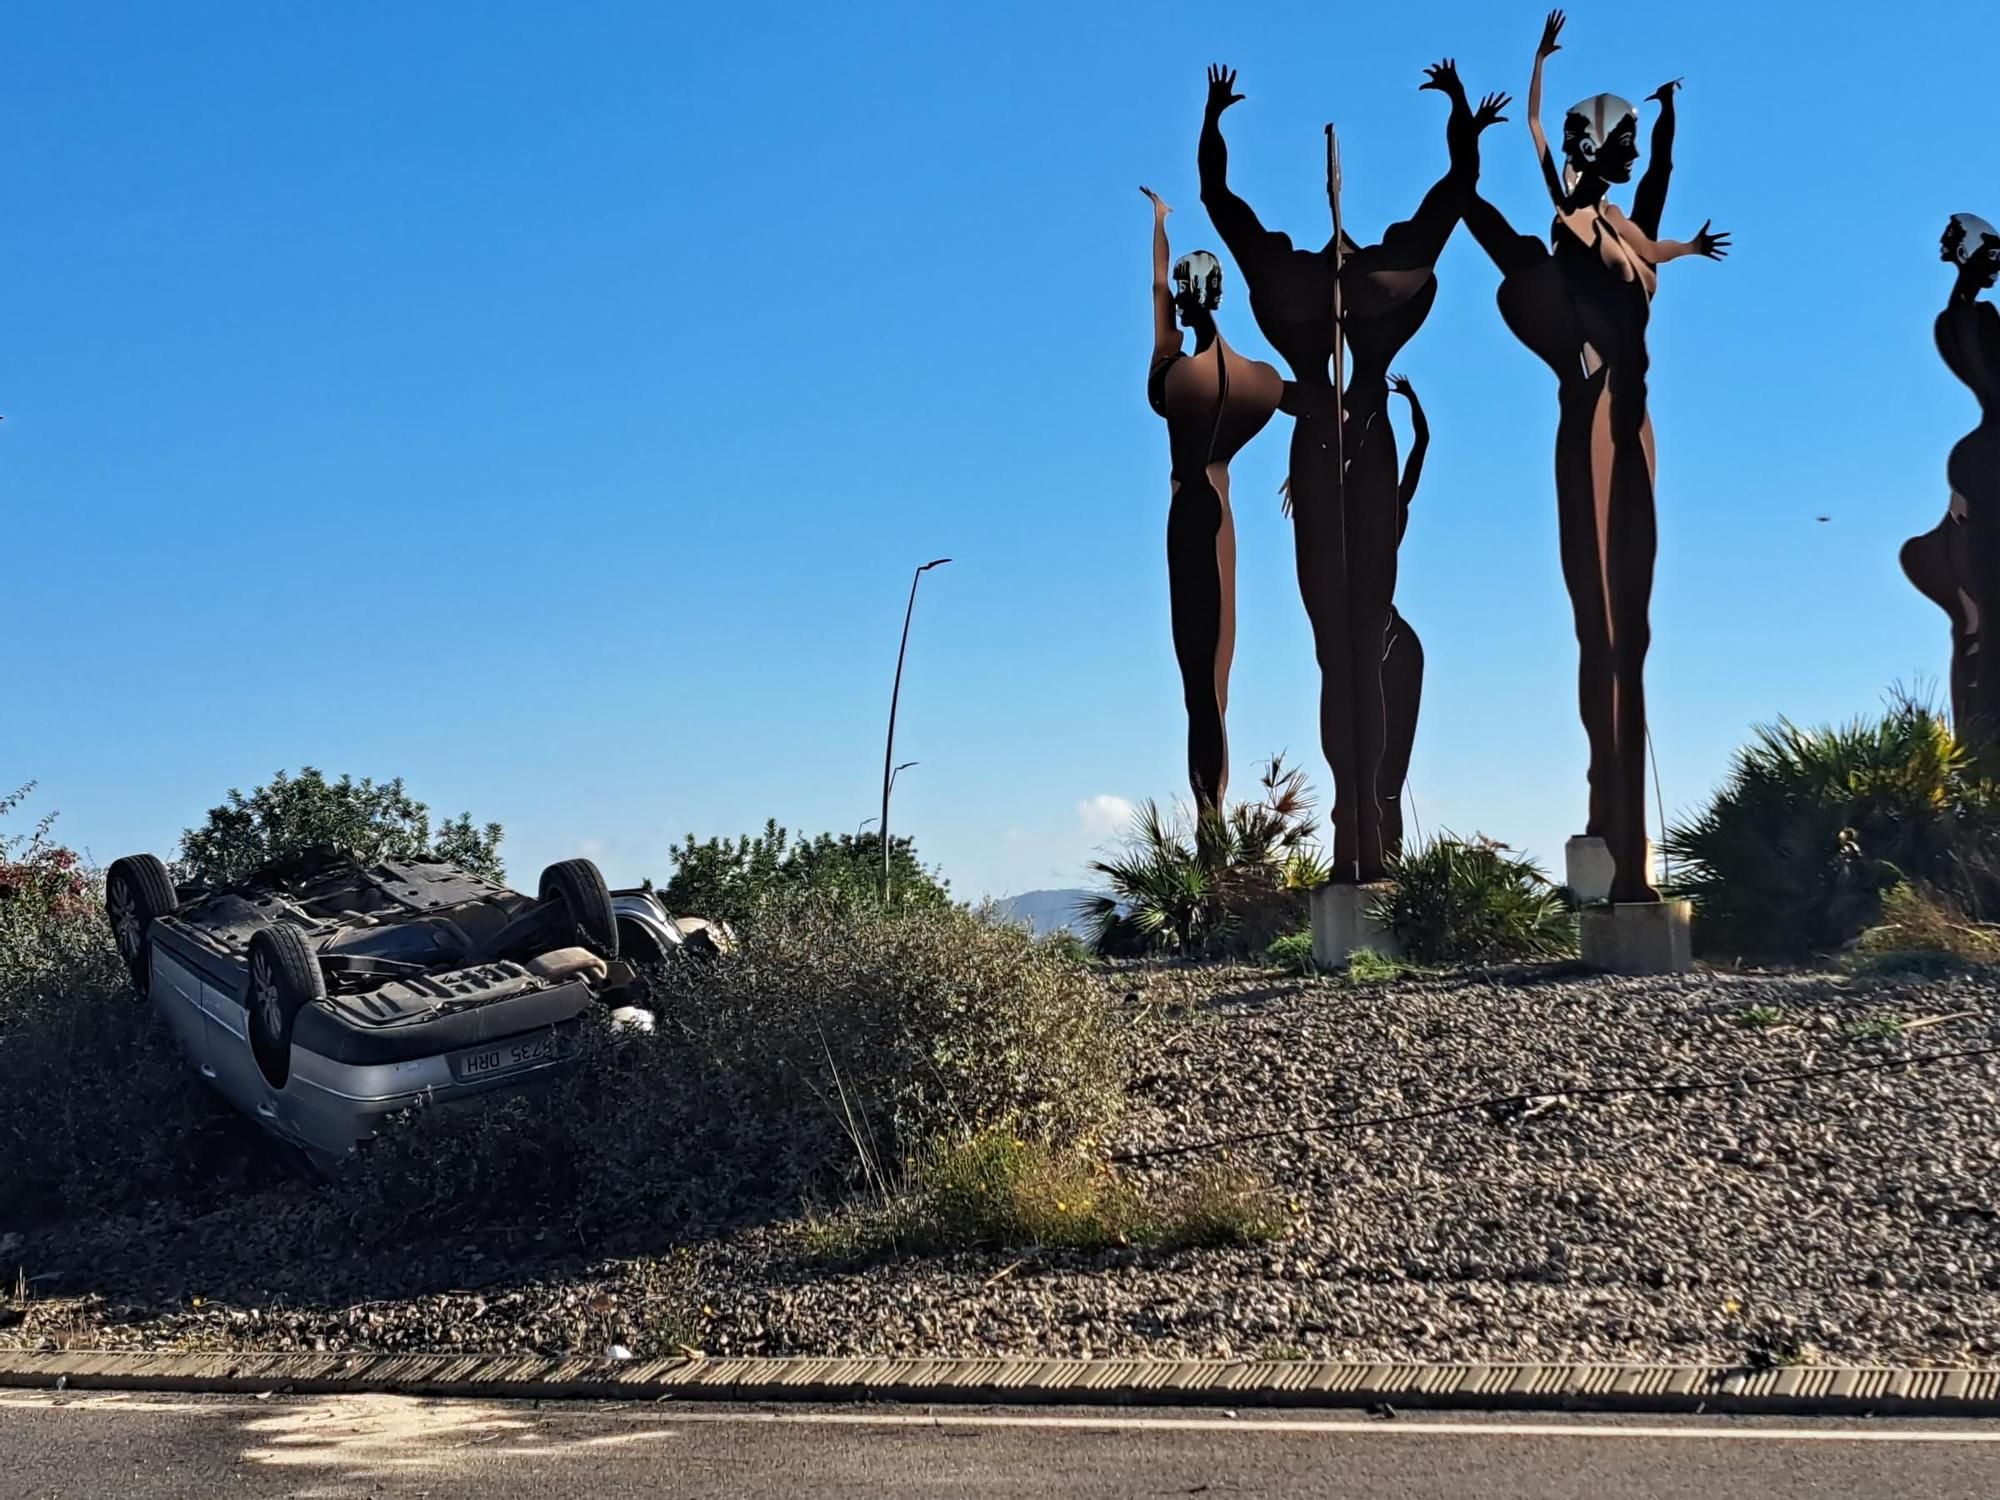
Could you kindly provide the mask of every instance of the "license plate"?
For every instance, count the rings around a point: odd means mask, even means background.
[[[451,1060],[453,1075],[460,1081],[477,1081],[501,1075],[553,1060],[557,1055],[557,1037],[551,1032],[544,1032],[457,1054]]]

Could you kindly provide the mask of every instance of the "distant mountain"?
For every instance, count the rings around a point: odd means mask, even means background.
[[[995,901],[994,910],[1003,920],[1028,924],[1036,936],[1045,936],[1062,929],[1081,930],[1078,907],[1094,893],[1080,889],[1054,889],[1033,891]]]

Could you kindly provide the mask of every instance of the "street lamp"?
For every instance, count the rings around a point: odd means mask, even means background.
[[[917,589],[923,573],[950,562],[950,558],[938,558],[917,567],[914,573],[906,611],[892,695],[885,748],[882,802],[879,829],[882,840],[882,893],[885,904],[890,894],[890,834],[889,805],[894,776],[900,768],[892,765],[895,727],[901,680]]]

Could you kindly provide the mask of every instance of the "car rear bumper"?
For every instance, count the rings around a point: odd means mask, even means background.
[[[339,1159],[373,1135],[387,1117],[412,1109],[446,1106],[545,1081],[576,1065],[581,1021],[571,1020],[458,1051],[387,1063],[343,1063],[295,1045],[290,1076],[283,1091],[258,1112],[268,1123],[321,1160]],[[503,1053],[502,1065],[479,1071],[466,1070],[466,1058],[492,1052]],[[545,1045],[545,1052],[516,1061],[503,1056],[514,1049]]]
[[[576,1061],[578,1021],[572,1021],[496,1040],[489,1048],[549,1039],[552,1048],[545,1056],[471,1075],[462,1074],[454,1067],[455,1060],[487,1049],[474,1047],[463,1053],[441,1054],[383,1064],[346,1064],[295,1046],[292,1055],[292,1072],[285,1092],[314,1098],[329,1105],[371,1115],[387,1114],[431,1100],[473,1096],[511,1085],[528,1076],[558,1070]]]
[[[581,978],[481,1003],[459,1003],[427,1013],[375,1016],[370,996],[348,997],[303,1008],[296,1019],[293,1038],[295,1050],[311,1053],[332,1063],[365,1072],[428,1060],[501,1042],[509,1038],[573,1021],[594,1003],[593,991]]]

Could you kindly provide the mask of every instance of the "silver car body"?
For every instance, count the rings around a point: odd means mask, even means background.
[[[150,952],[150,999],[202,1075],[236,1108],[276,1136],[302,1149],[317,1166],[332,1167],[373,1134],[386,1117],[417,1106],[444,1105],[526,1083],[566,1061],[561,1028],[547,1028],[467,1049],[390,1063],[352,1064],[335,1061],[294,1043],[286,1086],[274,1090],[252,1054],[245,1002],[156,943]]]
[[[300,1013],[282,1083],[274,1085],[253,1049],[243,935],[265,923],[310,921],[322,962],[342,944],[326,932],[355,933],[259,886],[240,899],[230,892],[157,918],[148,929],[145,963],[147,997],[202,1075],[237,1109],[326,1169],[342,1161],[390,1116],[415,1107],[446,1106],[538,1081],[570,1060],[583,1015],[601,1005],[612,1007],[613,1023],[650,1030],[651,1017],[635,1006],[642,986],[632,965],[570,946],[516,961],[487,957],[330,995]],[[433,862],[425,867],[383,865],[355,874],[356,886],[403,894],[416,919],[458,897],[476,896],[492,921],[539,904],[480,877]],[[640,960],[664,957],[682,940],[680,931],[651,892],[621,892],[612,903],[620,937]]]

